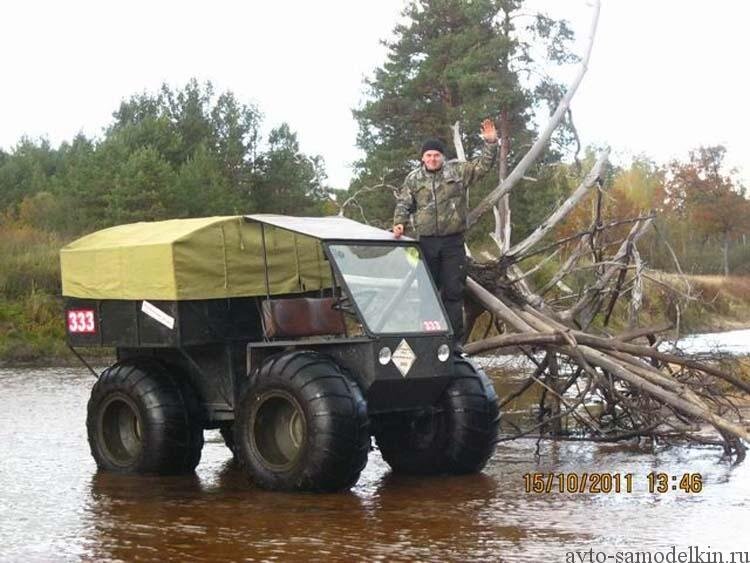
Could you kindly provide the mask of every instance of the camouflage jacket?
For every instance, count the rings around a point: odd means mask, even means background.
[[[402,224],[407,228],[409,216],[413,215],[414,229],[419,236],[442,236],[465,232],[467,212],[466,189],[485,174],[493,165],[498,145],[497,143],[485,143],[481,155],[475,160],[468,162],[461,162],[453,160],[444,163],[441,169],[431,173],[422,165],[407,176],[397,198],[394,216],[394,225]]]

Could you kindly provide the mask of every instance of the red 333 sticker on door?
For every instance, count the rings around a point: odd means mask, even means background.
[[[96,326],[94,310],[90,309],[78,309],[76,310],[69,310],[67,313],[67,327],[69,333],[80,333],[91,334],[96,333]]]

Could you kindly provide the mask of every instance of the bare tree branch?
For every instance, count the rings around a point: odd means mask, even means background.
[[[589,192],[592,187],[601,181],[603,175],[603,171],[608,159],[609,150],[605,150],[599,157],[595,164],[579,186],[568,198],[565,202],[561,205],[543,222],[537,228],[534,232],[525,239],[512,247],[504,254],[507,256],[521,256],[527,252],[540,241],[566,217],[575,207]]]
[[[569,320],[574,318],[592,304],[598,294],[607,284],[610,280],[624,265],[629,252],[630,245],[636,241],[645,233],[647,228],[650,224],[650,219],[643,222],[639,222],[634,225],[625,241],[622,244],[620,248],[611,261],[619,264],[610,265],[604,272],[593,286],[585,290],[583,298],[569,309],[562,314],[563,318]]]
[[[454,147],[456,152],[457,158],[460,162],[466,162],[466,157],[463,145],[460,134],[460,122],[456,121],[451,127],[453,138]]]

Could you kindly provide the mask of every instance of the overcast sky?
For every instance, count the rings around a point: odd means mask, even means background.
[[[355,146],[357,128],[350,111],[364,100],[363,79],[384,61],[385,49],[378,43],[389,36],[407,0],[156,1],[19,0],[4,3],[0,25],[0,147],[10,150],[23,135],[48,138],[55,146],[82,131],[88,136],[99,136],[122,99],[139,92],[156,90],[163,81],[179,89],[192,77],[212,81],[217,91],[232,90],[241,101],[255,103],[264,115],[265,132],[286,120],[298,134],[303,152],[323,155],[332,187],[347,187],[353,161],[361,156]],[[727,147],[729,164],[740,169],[740,177],[750,188],[750,151],[746,57],[750,51],[750,3],[737,0],[604,0],[590,68],[572,106],[583,143],[608,143],[619,160],[641,152],[661,161],[686,157],[691,147],[720,143]],[[533,4],[569,20],[578,35],[577,50],[582,50],[589,27],[591,7],[583,0],[533,0]],[[572,79],[576,69],[571,67],[565,76]]]

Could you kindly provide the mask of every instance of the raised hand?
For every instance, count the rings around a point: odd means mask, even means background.
[[[498,138],[496,128],[493,120],[489,119],[484,119],[481,124],[480,130],[482,138],[488,143],[492,143],[496,142]]]

